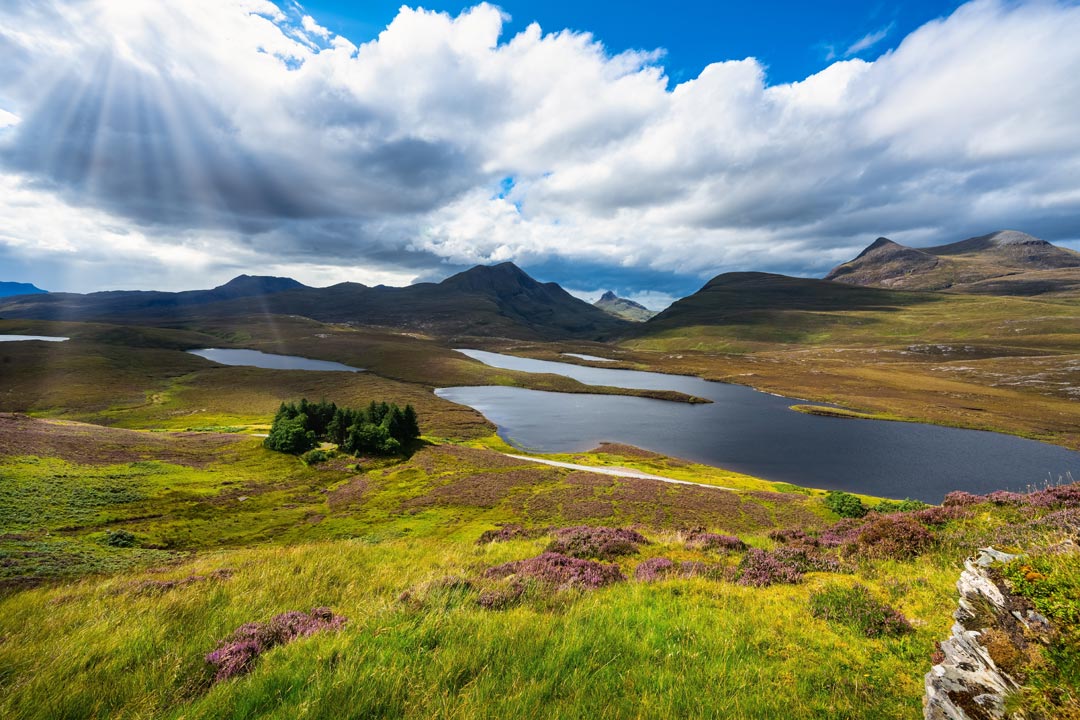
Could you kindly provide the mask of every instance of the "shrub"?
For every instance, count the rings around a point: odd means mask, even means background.
[[[338,630],[345,624],[346,619],[333,613],[329,608],[321,607],[307,613],[291,611],[276,616],[266,623],[248,623],[241,626],[219,643],[215,650],[206,655],[205,660],[214,670],[214,682],[226,680],[249,671],[258,655],[276,646],[285,644],[299,637],[305,637],[323,630]]]
[[[134,547],[137,543],[136,535],[128,531],[120,529],[121,530],[112,530],[106,531],[105,544],[111,547],[126,548]]]
[[[827,508],[841,517],[848,518],[859,518],[867,514],[867,509],[859,498],[849,493],[841,491],[829,491],[824,499],[824,503]]]
[[[876,513],[887,514],[897,512],[912,512],[924,509],[930,507],[927,503],[921,501],[908,498],[903,500],[896,500],[886,499],[879,502],[873,509]]]
[[[889,558],[905,560],[917,557],[930,547],[933,537],[927,529],[910,516],[883,516],[876,518],[860,527],[855,538],[855,544],[858,552],[868,557],[877,558]]]
[[[306,465],[313,465],[325,462],[329,459],[328,453],[321,449],[314,449],[304,453],[301,459]]]
[[[552,552],[546,552],[538,556],[523,560],[509,562],[489,568],[485,573],[487,577],[494,578],[516,576],[533,579],[544,584],[564,588],[596,589],[625,579],[617,565],[601,563]]]
[[[669,558],[663,557],[655,557],[644,561],[635,567],[635,579],[642,582],[651,582],[662,579],[673,573],[676,565]]]
[[[548,552],[563,554],[578,558],[593,558],[607,560],[620,556],[637,553],[639,545],[650,543],[647,539],[636,531],[624,528],[577,526],[555,530],[554,539],[547,548]]]
[[[801,581],[802,572],[792,564],[783,560],[768,552],[758,549],[750,549],[741,561],[736,574],[736,582],[741,585],[757,587],[763,587],[775,584],[795,584]]]
[[[811,613],[816,617],[851,627],[866,637],[870,638],[894,636],[913,631],[911,625],[898,611],[875,599],[867,588],[860,584],[849,588],[838,586],[830,586],[812,594],[810,598]]]

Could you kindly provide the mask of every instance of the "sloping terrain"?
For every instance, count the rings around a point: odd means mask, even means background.
[[[934,297],[851,285],[821,280],[757,272],[724,273],[712,279],[699,291],[678,301],[636,330],[635,335],[644,336],[696,326],[761,323],[769,313],[816,313],[862,311],[887,311],[918,304],[934,302]]]
[[[517,337],[537,339],[565,337],[601,338],[613,335],[628,324],[570,295],[555,283],[539,283],[510,262],[495,266],[478,266],[437,283],[421,283],[405,287],[369,287],[354,283],[344,283],[326,288],[309,288],[289,279],[240,277],[215,290],[178,293],[134,292],[93,293],[89,295],[55,294],[0,304],[0,317],[137,323],[143,325],[181,325],[217,318],[266,315],[297,315],[325,322],[381,326],[448,337],[466,335]]]
[[[616,317],[634,322],[645,322],[659,313],[655,312],[636,302],[616,296],[613,292],[607,291],[593,305]]]
[[[586,464],[619,464],[661,474],[680,472],[740,490],[683,486],[531,465],[485,446],[427,445],[407,459],[336,457],[315,466],[265,449],[257,439],[241,435],[134,432],[0,415],[0,490],[0,667],[4,670],[0,714],[22,718],[418,717],[648,717],[819,718],[914,717],[921,707],[922,679],[953,622],[955,583],[965,556],[988,541],[1042,554],[1004,568],[1056,629],[1049,643],[1019,655],[998,637],[987,650],[1026,683],[1014,706],[1053,718],[1078,709],[1072,669],[1076,638],[1075,560],[1055,549],[1079,531],[1077,486],[979,497],[953,493],[944,508],[825,496],[612,445],[574,458]],[[339,619],[311,632],[285,633],[300,614]],[[53,456],[45,445],[19,446],[28,433],[63,449]],[[222,654],[244,651],[237,662],[225,665]],[[227,644],[247,632],[249,644]]]
[[[854,259],[833,269],[824,279],[856,285],[911,290],[924,290],[1006,295],[1033,295],[1070,292],[1080,289],[1080,254],[1018,231],[1005,230],[946,245],[922,248],[910,248],[880,237]]]

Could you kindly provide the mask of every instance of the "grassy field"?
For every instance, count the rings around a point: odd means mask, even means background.
[[[796,528],[817,536],[837,520],[820,495],[613,445],[563,459],[590,465],[631,467],[736,490],[690,487],[545,467],[505,457],[493,437],[464,445],[426,445],[407,460],[339,458],[310,468],[294,457],[264,451],[257,439],[238,434],[141,432],[9,415],[0,418],[0,475],[4,477],[0,543],[0,714],[22,718],[567,717],[896,718],[916,716],[934,642],[947,634],[955,601],[954,583],[966,550],[982,543],[1045,543],[1061,538],[1061,528],[1041,520],[1054,508],[1030,509],[987,503],[919,522],[926,536],[914,555],[859,540],[811,552],[823,569],[808,568],[795,583],[749,586],[738,575],[756,548],[779,554],[790,541],[770,531]],[[564,526],[634,526],[648,542],[608,558],[626,579],[597,589],[529,584],[521,592],[486,569],[543,553]],[[317,633],[263,653],[242,676],[215,683],[205,656],[236,628],[286,612],[322,606],[349,620],[340,631]],[[812,613],[812,597],[856,584],[905,615],[911,631],[877,638]],[[636,568],[654,557],[699,564],[706,572],[648,579]],[[702,529],[739,538],[746,546],[711,549],[694,543]],[[484,532],[517,527],[504,542],[478,542]],[[131,534],[130,546],[110,543],[120,530]],[[484,603],[491,594],[510,599],[502,607]]]
[[[1025,589],[1066,629],[1024,672],[1030,681],[1012,703],[1023,708],[1076,713],[1076,575],[1045,548],[1080,532],[1073,505],[986,497],[958,507],[842,521],[826,504],[827,495],[617,445],[546,458],[584,465],[626,468],[714,487],[687,486],[544,466],[504,456],[511,450],[478,412],[435,398],[432,387],[499,383],[563,391],[626,392],[586,387],[565,378],[495,370],[449,349],[475,346],[562,361],[567,350],[617,358],[615,366],[698,374],[883,417],[998,429],[1080,448],[1080,414],[1073,391],[1080,362],[1076,305],[1072,302],[951,298],[893,309],[771,312],[757,320],[607,344],[522,343],[473,338],[449,339],[275,317],[157,328],[0,320],[0,332],[71,336],[70,342],[0,345],[0,716],[22,718],[371,718],[573,717],[900,718],[917,716],[935,642],[948,634],[962,559],[983,544],[1030,552],[1044,572]],[[361,406],[374,398],[417,406],[426,443],[408,458],[336,458],[314,465],[263,449],[260,438],[280,402],[305,397]],[[238,628],[325,605],[346,624],[267,649],[237,676],[217,682],[206,657]],[[554,581],[525,569],[578,525],[633,528],[643,542],[576,558],[614,582]],[[241,347],[334,360],[370,370],[355,374],[220,367],[181,351],[204,346]],[[910,628],[878,636],[816,612],[822,599],[861,592],[903,615]]]

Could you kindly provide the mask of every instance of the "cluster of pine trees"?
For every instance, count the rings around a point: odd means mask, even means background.
[[[403,447],[420,436],[417,414],[410,404],[403,409],[392,403],[372,401],[365,409],[339,407],[334,403],[325,401],[313,403],[303,399],[298,403],[282,403],[275,417],[269,434],[263,445],[272,450],[295,454],[303,453],[315,447],[321,442],[336,443],[341,450],[354,454],[371,454],[390,455],[400,453]]]

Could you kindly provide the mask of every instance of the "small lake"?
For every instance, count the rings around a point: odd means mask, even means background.
[[[223,365],[258,367],[267,369],[290,370],[330,371],[360,372],[364,370],[335,362],[312,359],[296,356],[270,354],[255,350],[207,348],[208,349],[191,350],[187,352]]]
[[[15,335],[9,334],[0,334],[0,342],[33,341],[61,342],[71,339],[67,337],[49,336]]]
[[[697,405],[635,397],[544,392],[510,387],[459,387],[436,390],[439,397],[474,408],[498,426],[500,436],[519,447],[536,452],[581,452],[606,441],[627,443],[659,453],[802,486],[844,490],[894,498],[910,497],[936,503],[951,489],[980,493],[1001,489],[1023,490],[1070,473],[1080,480],[1080,454],[1057,446],[1007,435],[922,424],[813,416],[789,410],[796,401],[737,385],[712,382],[693,377],[580,366],[463,349],[462,353],[495,367],[568,376],[587,384],[677,391],[714,401]]]

